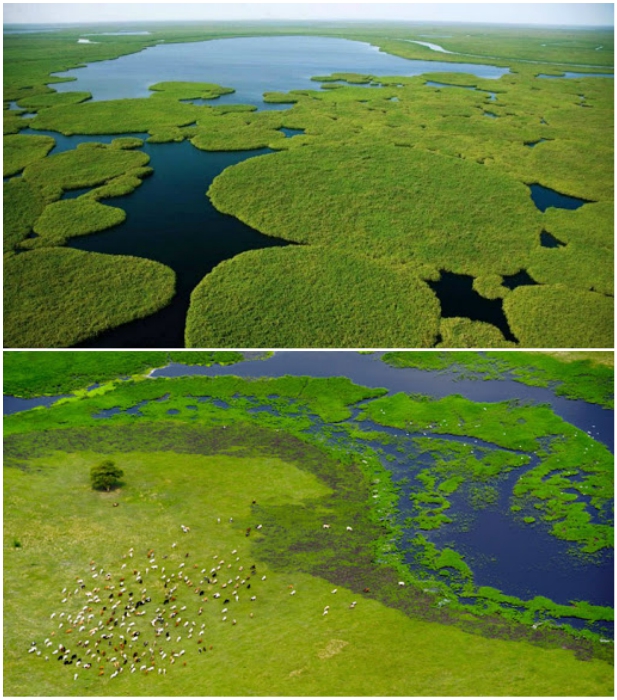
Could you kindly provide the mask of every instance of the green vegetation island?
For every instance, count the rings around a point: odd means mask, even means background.
[[[50,32],[4,35],[4,347],[73,347],[167,308],[178,293],[178,275],[167,265],[144,256],[99,253],[71,248],[71,241],[116,227],[126,219],[122,201],[154,174],[143,144],[189,144],[208,153],[269,149],[223,170],[204,193],[217,210],[288,246],[247,250],[221,261],[194,287],[185,316],[185,347],[233,348],[288,347],[613,348],[614,278],[613,78],[613,30],[415,23],[151,23],[131,25],[135,33],[117,34],[117,25],[66,26]],[[236,89],[211,82],[154,80],[148,97],[100,100],[83,91],[57,91],[54,87],[72,80],[57,73],[170,45],[269,36],[311,36],[363,41],[386,55],[427,62],[427,73],[410,77],[345,73],[312,77],[316,88],[265,93],[264,102],[283,109],[259,109],[253,104],[216,103]],[[429,70],[433,61],[497,66],[507,70],[499,79],[480,78],[468,73]],[[52,150],[60,135],[116,136],[107,143],[91,141],[57,154]],[[536,204],[530,193],[538,186],[576,202],[576,208]],[[468,285],[468,308],[448,309],[448,300],[460,295],[452,280]],[[501,321],[477,315],[476,307],[488,304]],[[287,139],[281,129],[295,130]]]
[[[161,352],[11,352],[4,353],[5,393],[38,394],[74,391],[51,406],[20,411],[4,417],[4,691],[11,695],[99,695],[472,696],[611,696],[613,692],[613,640],[596,625],[611,625],[614,609],[578,598],[561,604],[537,592],[522,596],[477,582],[476,558],[459,547],[434,544],[444,527],[462,527],[463,534],[506,493],[505,519],[538,541],[550,542],[582,566],[596,566],[613,547],[613,456],[604,444],[559,417],[549,406],[516,401],[478,402],[455,395],[438,398],[363,386],[343,377],[152,376],[152,370],[179,358]],[[184,351],[183,364],[213,366],[243,361],[240,355]],[[530,376],[539,371],[534,354],[520,353],[520,368],[528,356]],[[590,369],[585,383],[602,385],[606,378]],[[459,498],[468,499],[471,511],[461,510]],[[509,559],[507,540],[501,556]]]

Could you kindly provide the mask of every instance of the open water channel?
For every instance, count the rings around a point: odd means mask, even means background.
[[[290,243],[257,232],[231,216],[222,215],[212,207],[205,194],[212,180],[226,167],[255,156],[268,154],[269,150],[219,153],[201,152],[186,142],[179,144],[147,144],[142,148],[150,157],[155,172],[131,195],[109,201],[127,211],[126,222],[105,232],[71,240],[70,247],[93,252],[128,255],[154,259],[172,268],[177,276],[177,293],[170,305],[154,315],[123,325],[84,343],[79,347],[184,347],[184,326],[192,289],[219,263],[247,250]],[[491,79],[498,78],[509,70],[488,65],[405,60],[382,52],[369,44],[341,39],[317,37],[258,37],[179,44],[162,44],[110,61],[97,62],[60,74],[74,81],[53,85],[57,91],[89,91],[95,101],[149,96],[149,86],[157,82],[175,80],[212,82],[235,88],[236,93],[219,98],[211,104],[250,103],[261,109],[288,109],[290,105],[265,103],[261,97],[268,91],[286,92],[293,89],[320,89],[310,77],[338,72],[352,72],[377,75],[416,75],[433,71],[464,72]],[[495,324],[511,338],[499,301],[493,302],[474,295],[466,281],[444,277],[436,289],[446,315],[454,313]],[[27,129],[24,134],[48,133],[58,141],[53,153],[72,148],[82,141],[110,141],[111,136],[67,136]],[[455,310],[450,309],[448,299],[458,299]]]
[[[570,544],[550,536],[547,525],[540,523],[531,526],[512,516],[509,510],[512,489],[520,475],[537,463],[537,456],[530,454],[530,464],[511,472],[493,484],[499,491],[498,500],[479,510],[470,506],[468,495],[464,489],[450,497],[453,523],[430,533],[428,537],[439,547],[450,546],[464,554],[474,573],[476,584],[496,587],[508,594],[527,599],[537,594],[566,605],[570,600],[585,600],[598,605],[613,606],[614,560],[612,552],[597,556],[593,563],[574,555]],[[439,398],[456,393],[479,403],[514,400],[536,404],[550,404],[556,414],[614,451],[614,413],[597,405],[557,396],[552,389],[527,386],[507,376],[499,380],[464,379],[457,371],[439,372],[389,366],[381,361],[381,353],[366,354],[328,351],[298,352],[275,352],[268,359],[250,359],[232,366],[195,367],[174,363],[153,372],[152,377],[206,376],[279,377],[287,375],[328,377],[345,376],[360,385],[386,388],[391,393],[403,392]],[[400,487],[399,516],[400,523],[413,512],[409,493],[418,486],[413,476],[430,462],[430,456],[419,454],[412,438],[426,436],[364,423],[366,427],[387,432],[399,439],[399,445],[389,446],[372,442],[371,447],[383,449],[382,462]],[[34,401],[49,406],[57,397],[26,400],[4,396],[4,414],[29,409]],[[450,435],[434,434],[435,438],[467,443],[475,448],[496,446],[476,439]],[[601,515],[590,507],[593,518],[605,517],[607,522],[613,522],[612,513]],[[403,542],[413,539],[414,531],[407,529]],[[138,416],[140,406],[135,406],[127,411]],[[603,634],[610,634],[610,626],[602,625]],[[112,409],[105,415],[113,415],[119,411]]]

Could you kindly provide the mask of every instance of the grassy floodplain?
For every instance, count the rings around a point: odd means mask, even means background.
[[[392,25],[349,26],[224,24],[145,26],[148,36],[101,36],[90,46],[75,41],[88,27],[42,35],[5,37],[5,175],[24,174],[5,183],[5,257],[28,255],[31,248],[61,246],[71,237],[101,230],[123,221],[121,211],[98,200],[131,192],[148,172],[145,162],[138,166],[139,145],[121,140],[109,147],[88,145],[72,154],[48,155],[50,138],[19,134],[25,126],[67,134],[145,133],[151,143],[190,141],[196,148],[213,151],[270,148],[280,152],[243,162],[224,171],[207,192],[214,205],[265,234],[302,244],[302,248],[251,251],[224,262],[195,288],[187,320],[186,345],[196,347],[291,347],[302,346],[512,347],[496,326],[464,317],[443,318],[437,297],[429,285],[446,272],[473,276],[474,287],[484,298],[502,300],[505,317],[517,342],[524,347],[612,347],[613,334],[613,81],[605,78],[547,79],[567,71],[612,72],[612,32],[448,26],[447,37],[434,39],[452,54],[438,53],[413,42],[441,33],[438,28]],[[151,97],[92,102],[86,92],[55,93],[53,84],[66,79],[51,74],[90,62],[124,56],[160,42],[188,42],[236,36],[315,35],[362,40],[403,58],[493,64],[511,70],[497,81],[452,73],[431,73],[411,78],[347,74],[314,77],[316,89],[268,94],[265,100],[289,105],[284,111],[256,111],[254,105],[216,105],[216,98],[234,89],[210,83],[160,82],[150,86]],[[529,185],[539,184],[587,202],[576,211],[551,208],[541,213],[529,196]],[[63,180],[65,168],[78,154],[91,175],[80,185]],[[107,322],[59,333],[54,342],[67,347],[78,337],[93,337]],[[504,278],[525,270],[536,285],[508,289]],[[71,203],[57,201],[68,188],[96,187]],[[10,346],[33,345],[16,327]],[[546,233],[560,241],[560,247],[545,248],[540,241]],[[112,173],[102,161],[113,151],[119,167]],[[341,270],[349,280],[343,293],[334,281]],[[285,139],[280,127],[304,130],[300,135]],[[301,312],[309,295],[313,309],[303,323]],[[67,319],[78,300],[65,298]],[[212,105],[189,104],[190,99],[212,100]],[[379,279],[384,298],[377,297],[374,280]],[[142,313],[126,302],[134,318]],[[15,101],[20,111],[6,109]]]
[[[456,397],[434,403],[421,397],[385,396],[386,390],[362,387],[342,378],[287,377],[255,380],[226,377],[146,378],[144,369],[162,364],[154,353],[63,353],[21,353],[5,353],[7,389],[49,392],[81,386],[75,399],[5,417],[4,522],[5,630],[4,653],[5,692],[12,694],[87,695],[268,694],[293,695],[560,695],[611,695],[612,687],[611,645],[601,644],[597,635],[559,629],[547,621],[561,618],[612,619],[612,611],[583,602],[561,607],[540,596],[525,602],[490,587],[474,587],[473,572],[455,549],[432,549],[425,537],[432,494],[446,500],[456,489],[475,482],[487,492],[496,476],[524,467],[525,458],[510,451],[513,446],[539,453],[546,464],[570,452],[573,444],[593,450],[588,464],[577,463],[586,480],[596,480],[596,499],[611,498],[610,456],[603,447],[543,407],[479,404]],[[432,426],[444,436],[418,439],[418,448],[437,455],[432,473],[419,472],[417,553],[421,574],[403,563],[395,520],[397,491],[375,451],[355,443],[351,408],[359,403],[376,421],[389,425],[412,418],[420,426]],[[122,487],[109,493],[94,492],[89,483],[90,467],[110,458],[125,472]],[[143,599],[144,618],[133,615],[132,636],[113,623],[113,604]],[[462,435],[480,436],[494,445],[478,460],[444,435],[457,431]],[[184,361],[197,364],[238,360],[226,354],[192,353]],[[155,637],[150,606],[165,609],[161,623],[174,639]],[[97,618],[84,629],[70,623],[85,603]],[[568,449],[544,442],[542,437],[562,433]],[[161,577],[173,572],[177,587],[170,593]],[[92,666],[84,669],[87,650],[98,642]],[[560,518],[567,523],[577,509],[566,503]],[[125,652],[131,660],[122,673],[114,664]],[[116,383],[114,373],[133,372],[134,378]],[[94,416],[115,407],[121,411],[104,420]],[[179,619],[167,618],[171,594]],[[103,620],[105,639],[89,630]],[[474,605],[455,603],[462,594],[477,601]],[[57,662],[63,644],[71,664]],[[96,390],[84,391],[95,380],[104,381]],[[123,412],[139,404],[140,414]]]

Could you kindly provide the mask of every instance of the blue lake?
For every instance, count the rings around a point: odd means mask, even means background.
[[[60,92],[77,91],[91,91],[94,101],[149,96],[149,85],[163,81],[187,81],[216,83],[237,90],[234,94],[218,98],[212,103],[250,103],[266,109],[287,109],[288,105],[262,103],[264,92],[318,89],[320,84],[310,80],[315,76],[329,75],[336,72],[347,72],[384,76],[412,76],[430,72],[452,72],[469,73],[480,77],[497,79],[510,70],[488,65],[408,60],[385,53],[367,43],[334,38],[294,36],[290,37],[260,37],[225,39],[183,44],[161,44],[115,60],[91,63],[87,67],[56,74],[77,79],[73,82],[56,84],[54,88]]]

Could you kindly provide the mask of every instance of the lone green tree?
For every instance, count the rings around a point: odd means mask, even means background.
[[[92,467],[90,473],[92,489],[103,491],[101,490],[109,491],[119,485],[124,473],[112,460],[106,460]]]

